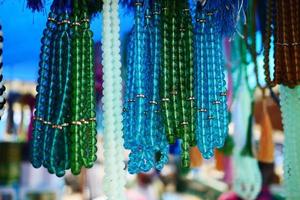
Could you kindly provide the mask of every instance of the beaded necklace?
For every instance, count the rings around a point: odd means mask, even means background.
[[[121,199],[126,199],[124,192],[125,180],[126,182],[123,166],[123,157],[124,153],[122,148],[123,144],[122,135],[122,130],[123,126],[122,121],[122,90],[121,67],[120,44],[119,34],[120,30],[120,21],[118,11],[119,9],[118,4],[119,0],[103,0],[103,23],[102,44],[103,58],[102,62],[103,66],[103,96],[102,100],[103,104],[103,115],[104,137],[104,156],[106,164],[104,166],[105,175],[104,180],[104,189],[106,197],[110,200]]]
[[[198,112],[197,113],[197,140],[198,146],[203,155],[204,158],[209,158],[213,156],[213,149],[222,147],[227,135],[227,125],[228,121],[226,93],[226,83],[224,79],[225,78],[223,66],[222,51],[222,34],[220,34],[221,30],[217,23],[218,12],[213,10],[211,5],[207,5],[204,7],[198,2],[196,17],[196,57],[197,75],[195,80],[196,90],[196,96]]]
[[[160,82],[161,82],[161,100],[163,115],[167,138],[170,144],[174,144],[177,139],[181,139],[182,162],[182,166],[186,168],[190,163],[189,153],[190,147],[196,145],[195,128],[195,123],[194,86],[194,71],[193,65],[194,60],[193,56],[194,52],[193,45],[193,34],[192,21],[188,2],[168,1],[162,2],[162,12],[161,16],[162,20],[161,30],[162,38],[162,70]]]
[[[160,170],[168,160],[168,146],[162,124],[161,114],[159,102],[159,96],[158,81],[160,73],[160,42],[161,38],[160,33],[160,5],[157,0],[152,2],[151,8],[148,1],[135,1],[135,25],[131,34],[128,47],[127,76],[125,92],[124,119],[124,132],[125,148],[132,150],[129,156],[128,171],[132,173],[146,172],[153,168]],[[133,122],[136,120],[139,124]]]
[[[292,89],[288,87],[284,86],[279,86],[280,98],[280,103],[281,107],[282,121],[284,129],[285,136],[284,147],[284,182],[285,194],[287,199],[300,199],[300,192],[298,188],[300,180],[300,161],[299,156],[300,152],[298,144],[300,143],[299,139],[298,134],[300,126],[299,125],[298,120],[300,116],[300,104],[299,100],[300,94],[300,87],[298,86]]]
[[[57,27],[54,21],[56,17],[56,11],[52,8],[48,16],[48,19],[45,30],[44,29],[42,40],[41,39],[42,44],[40,57],[39,68],[39,76],[37,85],[36,106],[35,116],[41,119],[45,119],[49,96],[49,86],[48,79],[51,74],[50,61],[50,43],[52,39],[53,34]],[[35,120],[33,134],[33,138],[31,142],[32,146],[32,155],[31,162],[34,167],[39,168],[43,164],[44,158],[44,153],[43,155],[44,149],[43,145],[44,143],[44,139],[46,134],[44,130],[47,125],[41,120]]]
[[[92,167],[93,163],[96,159],[96,131],[94,74],[93,47],[92,34],[89,28],[89,18],[86,7],[86,1],[75,1],[71,4],[68,2],[56,0],[52,5],[47,24],[42,40],[40,68],[37,90],[37,96],[32,145],[32,163],[34,167],[39,167],[42,165],[47,168],[50,173],[54,173],[58,176],[64,176],[65,170],[71,168],[72,173],[76,175],[80,173],[81,167]],[[79,12],[80,5],[83,8]]]
[[[57,20],[63,24],[58,24],[57,30],[53,34],[53,41],[50,45],[50,64],[51,70],[48,101],[47,112],[45,119],[48,122],[52,122],[52,126],[45,126],[44,152],[43,152],[45,160],[43,164],[48,170],[50,173],[54,173],[58,176],[63,176],[65,169],[69,167],[69,160],[67,140],[67,136],[63,133],[64,129],[55,128],[57,124],[62,124],[62,119],[65,117],[67,105],[66,97],[67,99],[68,95],[66,90],[70,89],[68,83],[70,76],[70,67],[71,67],[69,55],[70,51],[70,34],[68,30],[68,26],[69,14],[65,11],[60,11],[57,16]],[[68,52],[63,52],[64,49]]]
[[[4,85],[3,75],[2,74],[3,68],[3,64],[2,60],[3,56],[2,53],[3,55],[3,40],[4,40],[3,38],[2,27],[0,23],[0,121],[4,113],[4,106],[6,102],[5,97],[5,89],[6,89]]]
[[[300,27],[299,16],[300,9],[299,2],[296,0],[283,1],[283,0],[276,1],[272,0],[267,0],[267,11],[266,28],[264,40],[264,67],[266,79],[267,84],[272,87],[279,83],[292,88],[299,84],[300,78],[300,73],[299,66],[300,62],[299,51],[300,35],[299,31]],[[271,79],[270,70],[270,54],[271,46],[274,46],[274,59],[275,57],[273,80]],[[272,37],[274,37],[273,42]]]
[[[168,37],[169,35],[169,31],[170,27],[169,22],[170,22],[168,18],[170,12],[171,12],[168,7],[169,1],[163,1],[162,3],[161,24],[162,54],[161,67],[162,69],[160,79],[160,91],[161,103],[165,128],[167,139],[169,143],[170,144],[174,144],[176,140],[176,137],[174,131],[174,126],[175,126],[173,118],[174,115],[171,108],[170,97],[170,92],[171,78],[170,76],[171,72],[170,65],[171,67],[170,60],[170,41]]]
[[[150,52],[150,57],[147,58],[150,60],[148,68],[149,68],[150,79],[151,83],[149,91],[149,102],[150,106],[149,113],[149,129],[149,138],[145,141],[150,141],[152,142],[147,144],[153,149],[153,156],[155,160],[155,169],[161,170],[168,161],[168,151],[169,147],[167,141],[162,122],[161,112],[161,108],[159,102],[160,98],[159,91],[159,81],[161,62],[161,43],[160,20],[161,5],[158,0],[154,0],[152,8],[152,25],[153,31],[150,31],[148,26],[148,30],[150,33],[150,38],[148,49]],[[146,15],[146,19],[150,19]]]
[[[131,150],[129,157],[128,170],[130,173],[145,172],[149,170],[153,167],[153,159],[149,159],[151,156],[148,151],[145,151],[147,145],[145,136],[146,128],[146,118],[148,95],[147,96],[148,90],[147,80],[148,74],[147,65],[147,61],[146,57],[148,52],[146,40],[151,35],[146,31],[150,25],[149,19],[145,19],[145,11],[144,7],[146,2],[140,0],[134,1],[135,21],[133,31],[132,31],[129,45],[131,48],[128,55],[133,57],[129,57],[127,66],[128,70],[128,74],[126,87],[125,106],[124,110],[125,118],[124,122],[129,129],[125,128],[124,133],[125,147]],[[135,119],[137,123],[130,124]],[[132,87],[129,85],[132,84]]]
[[[193,34],[193,30],[190,12],[188,2],[183,2],[181,6],[180,34],[179,43],[179,51],[178,55],[179,59],[178,68],[179,74],[178,78],[179,82],[179,98],[181,113],[180,119],[179,130],[181,135],[182,143],[181,147],[182,151],[182,164],[184,167],[188,167],[190,162],[189,155],[190,147],[196,145],[195,128],[195,114],[194,79],[194,63]]]
[[[122,110],[122,83],[121,70],[122,66],[121,59],[121,52],[120,48],[121,44],[120,37],[120,29],[119,6],[119,0],[112,0],[112,20],[113,50],[113,62],[115,66],[114,71],[115,77],[115,85],[114,96],[116,97],[115,104],[115,108],[116,124],[117,126],[115,138],[116,144],[116,156],[117,160],[116,164],[117,168],[115,173],[118,174],[118,182],[115,183],[115,188],[114,192],[118,191],[119,195],[119,199],[126,199],[125,194],[124,196],[126,180],[124,168],[124,151],[123,147],[124,143],[122,136],[123,135]]]

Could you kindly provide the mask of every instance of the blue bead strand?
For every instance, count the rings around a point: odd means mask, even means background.
[[[161,44],[160,21],[160,5],[157,1],[153,1],[153,15],[152,20],[153,22],[152,26],[153,31],[151,33],[151,37],[149,42],[151,45],[149,46],[151,54],[150,60],[152,61],[149,67],[150,71],[148,76],[151,77],[151,85],[149,95],[150,102],[149,100],[150,107],[149,118],[150,122],[146,124],[150,125],[149,129],[151,133],[149,134],[153,137],[149,140],[153,141],[152,150],[153,148],[153,153],[152,157],[155,158],[155,169],[161,170],[168,161],[168,144],[163,126],[163,123],[161,114],[161,110],[159,102],[160,98],[159,93],[159,82],[161,62]]]
[[[50,53],[50,43],[53,34],[57,27],[53,20],[48,20],[46,26],[45,30],[43,32],[43,37],[41,41],[42,43],[39,66],[39,75],[38,82],[36,90],[37,90],[36,103],[35,117],[38,118],[45,119],[46,113],[48,94],[48,90],[46,89],[48,85],[47,79],[50,75],[50,59],[49,61]],[[33,126],[33,138],[31,142],[32,150],[32,155],[31,159],[32,165],[36,168],[41,167],[43,161],[43,157],[42,146],[44,141],[45,135],[45,131],[43,131],[45,126],[42,121],[35,120]],[[50,12],[48,16],[49,19],[55,19],[56,15],[54,12]]]
[[[196,52],[196,86],[197,116],[197,141],[199,150],[201,151],[204,158],[208,159],[213,156],[213,152],[215,148],[219,148],[223,146],[228,130],[228,114],[227,109],[226,86],[222,53],[222,39],[223,35],[222,30],[222,25],[220,21],[220,10],[215,6],[221,4],[221,2],[208,3],[204,6],[198,1],[196,16],[195,34],[196,46],[195,44]]]
[[[160,170],[168,160],[168,145],[162,124],[161,113],[159,102],[159,85],[158,81],[160,74],[160,43],[161,39],[160,32],[160,27],[159,4],[156,2],[153,8],[153,16],[150,7],[147,1],[137,1],[135,4],[135,24],[130,36],[128,47],[129,49],[127,63],[127,76],[125,92],[125,102],[123,115],[124,117],[124,144],[125,148],[131,150],[129,157],[128,170],[131,174],[135,173],[146,172],[153,168]]]

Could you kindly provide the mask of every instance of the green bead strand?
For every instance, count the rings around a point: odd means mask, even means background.
[[[84,68],[83,72],[86,71],[85,75],[83,76],[86,81],[86,88],[85,86],[86,94],[87,95],[82,97],[86,99],[87,104],[84,110],[85,114],[83,119],[92,119],[96,118],[96,104],[95,99],[96,101],[95,94],[95,78],[94,55],[94,43],[92,39],[93,34],[89,26],[89,22],[85,19],[89,19],[86,11],[83,14],[83,46],[85,55],[83,60]],[[97,125],[95,120],[91,120],[86,126],[85,133],[87,134],[86,139],[85,147],[86,153],[84,164],[85,167],[90,168],[97,159],[96,154],[97,149],[96,144],[97,143],[96,138],[97,131],[96,129]]]
[[[59,95],[57,98],[58,103],[56,109],[56,116],[52,119],[54,124],[61,124],[65,123],[68,113],[69,97],[70,87],[71,65],[71,61],[69,56],[71,49],[71,40],[70,35],[68,31],[68,24],[66,23],[62,25],[63,29],[58,35],[56,45],[57,52],[56,50],[55,60],[57,61],[58,75],[58,88]],[[64,176],[65,170],[69,168],[68,141],[67,128],[63,127],[62,129],[54,128],[56,129],[51,128],[53,136],[52,147],[50,155],[50,170],[54,172],[58,176]],[[64,13],[62,20],[68,20],[68,15]]]
[[[72,45],[71,43],[72,49],[71,53],[72,59],[72,96],[71,105],[72,109],[71,114],[72,112],[71,135],[71,170],[73,174],[77,175],[80,173],[82,164],[82,159],[80,151],[80,141],[82,138],[81,123],[79,123],[80,117],[82,116],[81,113],[82,112],[80,104],[81,104],[80,98],[81,78],[81,71],[82,63],[81,59],[82,51],[82,42],[80,39],[81,35],[80,28],[77,24],[79,21],[79,13],[74,8],[73,18],[73,22],[74,26],[72,28]]]
[[[192,20],[189,9],[188,8],[187,2],[185,2],[183,13],[184,22],[183,24],[185,27],[184,37],[184,41],[186,45],[185,57],[186,57],[185,61],[186,65],[186,78],[187,84],[186,89],[187,87],[187,93],[188,109],[189,113],[188,114],[189,118],[188,120],[190,128],[190,133],[189,131],[190,137],[190,146],[194,146],[197,144],[196,141],[196,136],[195,132],[196,128],[196,109],[194,91],[194,57],[193,38],[194,36],[193,31]]]
[[[162,99],[162,109],[165,127],[166,131],[167,139],[170,144],[174,144],[176,139],[174,132],[174,125],[175,127],[171,110],[170,95],[169,90],[170,92],[170,84],[171,80],[170,73],[171,73],[170,66],[170,42],[168,37],[169,33],[169,20],[168,18],[170,11],[168,7],[169,1],[163,1],[162,4],[162,17],[161,15],[162,25],[161,29],[162,37],[162,68],[160,80],[161,85],[160,90],[160,95]]]
[[[180,113],[181,109],[180,106],[181,106],[178,100],[179,87],[178,72],[178,41],[179,37],[178,32],[178,18],[177,20],[178,13],[177,6],[177,1],[172,1],[170,7],[171,12],[169,12],[170,30],[169,29],[170,39],[169,37],[170,43],[170,54],[171,59],[170,63],[171,75],[171,81],[170,92],[172,108],[173,123],[175,126],[174,133],[177,138],[182,138],[182,133],[181,135],[179,129],[180,125],[180,121],[182,121],[182,114]]]

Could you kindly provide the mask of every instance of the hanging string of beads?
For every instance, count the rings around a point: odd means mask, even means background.
[[[145,12],[144,7],[147,2],[140,0],[134,1],[134,26],[130,38],[131,45],[130,43],[132,54],[129,50],[129,55],[133,54],[133,57],[128,59],[128,75],[126,87],[125,106],[124,112],[126,120],[124,122],[126,127],[124,131],[125,148],[132,150],[129,155],[128,170],[130,173],[143,172],[149,171],[153,165],[152,159],[148,159],[151,157],[150,152],[145,149],[146,145],[144,136],[146,131],[146,114],[148,97],[146,93],[147,91],[147,81],[148,73],[146,62],[147,51],[145,47],[146,43],[145,38],[146,34],[145,27]],[[134,118],[137,123],[130,123]],[[132,83],[132,87],[128,84]]]
[[[43,147],[44,161],[43,165],[47,168],[50,173],[54,173],[58,176],[61,176],[65,173],[64,170],[69,167],[69,162],[68,147],[66,139],[68,136],[64,132],[64,128],[59,129],[56,125],[60,125],[66,113],[67,105],[67,91],[70,91],[70,85],[67,84],[70,79],[70,71],[71,63],[69,55],[70,51],[70,34],[68,30],[68,24],[70,20],[69,12],[68,14],[65,9],[59,9],[56,20],[57,20],[57,29],[53,34],[52,43],[50,43],[50,61],[49,94],[48,104],[46,108],[46,114],[45,119],[42,119],[37,116],[36,120],[49,122],[49,125],[45,125],[44,132],[45,130],[45,137]],[[67,52],[63,52],[64,48]]]
[[[267,0],[267,11],[266,28],[264,40],[264,67],[266,79],[267,84],[272,87],[277,84],[281,84],[292,88],[299,84],[300,80],[300,73],[299,69],[300,59],[299,54],[300,48],[299,19],[300,6],[298,5],[297,1],[293,0],[287,1],[279,1]],[[270,59],[271,58],[270,53],[273,45],[274,47],[274,57],[275,61],[273,64]],[[274,64],[274,69],[273,80],[270,74],[270,69]]]
[[[5,89],[6,89],[4,85],[3,74],[2,76],[3,68],[3,61],[2,63],[3,57],[3,43],[4,39],[3,38],[2,27],[0,23],[0,121],[4,113],[4,107],[6,102],[5,97]]]
[[[162,3],[161,20],[161,37],[162,41],[161,64],[160,87],[160,92],[162,111],[163,118],[167,139],[169,143],[170,144],[174,144],[176,139],[175,132],[174,128],[175,126],[173,118],[174,115],[172,111],[171,106],[170,99],[171,101],[170,91],[171,75],[170,77],[171,72],[170,65],[171,67],[170,60],[170,41],[168,37],[169,36],[169,32],[170,26],[168,16],[169,16],[171,11],[169,9],[169,1],[163,1]]]
[[[116,164],[117,168],[116,173],[118,176],[118,182],[115,183],[115,190],[113,191],[118,191],[119,195],[118,199],[126,199],[125,195],[125,191],[126,177],[124,167],[124,150],[123,148],[124,142],[122,137],[123,133],[123,128],[122,107],[123,109],[122,100],[122,83],[121,70],[122,66],[121,59],[121,50],[120,29],[119,6],[119,0],[112,0],[112,29],[113,41],[112,39],[113,47],[113,60],[115,68],[114,67],[115,81],[116,86],[114,91],[116,99],[115,104],[115,116],[117,116],[116,124],[117,126],[115,138],[116,144],[116,156],[117,160]]]
[[[150,39],[148,48],[151,51],[149,61],[150,66],[148,67],[150,72],[150,78],[151,86],[149,92],[149,102],[150,106],[149,113],[149,132],[150,138],[146,141],[152,141],[149,145],[153,148],[153,152],[155,157],[155,168],[160,171],[168,161],[168,157],[169,147],[166,136],[164,131],[162,118],[161,113],[160,97],[159,84],[159,80],[161,72],[161,34],[160,25],[161,19],[160,15],[161,11],[161,4],[159,0],[155,0],[151,2],[152,6],[152,21],[153,31],[150,32]]]
[[[53,40],[53,35],[57,28],[57,24],[55,23],[55,19],[57,15],[57,11],[55,10],[53,5],[49,14],[47,22],[46,27],[43,32],[43,36],[41,41],[42,45],[41,50],[39,66],[39,77],[37,83],[36,108],[35,114],[35,118],[46,119],[47,113],[46,113],[50,91],[50,84],[48,81],[50,75],[51,77],[50,56],[50,41]],[[43,147],[45,140],[45,133],[44,128],[45,130],[46,124],[41,120],[35,120],[34,123],[33,138],[31,142],[32,146],[32,156],[31,161],[33,166],[37,168],[41,167],[45,159],[43,151],[44,147]]]
[[[190,147],[194,146],[196,145],[195,126],[195,113],[194,80],[194,53],[193,44],[194,46],[192,21],[189,8],[189,5],[187,1],[184,1],[180,6],[180,13],[181,17],[179,26],[180,28],[178,56],[178,67],[177,71],[179,72],[178,81],[179,79],[179,93],[180,113],[180,123],[179,125],[180,137],[182,140],[181,148],[182,150],[182,167],[189,167],[190,163],[190,156],[189,158]]]
[[[227,135],[228,127],[227,98],[227,88],[225,78],[225,66],[222,54],[223,52],[222,47],[223,37],[231,37],[237,29],[237,23],[240,19],[240,15],[244,11],[248,1],[218,1],[198,1],[195,13],[195,41],[195,57],[196,67],[195,88],[197,112],[197,123],[196,132],[198,148],[200,149],[204,158],[209,158],[213,156],[213,149],[223,147]]]
[[[182,161],[182,166],[186,168],[190,163],[189,153],[190,147],[196,145],[195,128],[194,92],[193,89],[194,80],[193,57],[194,52],[193,47],[193,36],[192,21],[188,2],[186,1],[181,2],[175,1],[167,1],[163,3],[162,14],[162,23],[161,27],[162,37],[162,73],[160,81],[161,83],[161,98],[164,121],[168,143],[173,144],[177,139],[181,139]]]
[[[120,22],[118,10],[119,10],[118,4],[119,0],[103,0],[103,27],[102,40],[103,62],[102,60],[103,68],[103,96],[102,100],[103,104],[104,143],[104,157],[105,161],[104,170],[105,174],[104,181],[104,189],[106,197],[110,200],[121,199],[126,199],[124,188],[126,179],[125,179],[123,159],[124,153],[122,147],[123,146],[122,131],[123,126],[122,121],[122,88],[121,67],[120,44],[119,34],[120,32]]]
[[[160,4],[156,1],[151,2],[151,8],[148,1],[135,1],[135,25],[131,34],[128,49],[129,52],[127,64],[127,76],[125,92],[124,123],[125,123],[124,132],[125,148],[131,150],[129,157],[128,169],[130,173],[148,172],[152,167],[160,170],[168,160],[168,145],[163,131],[160,113],[158,81],[160,70],[160,31],[159,27],[160,23]],[[138,118],[140,125],[133,123]]]
[[[37,168],[42,165],[47,168],[49,172],[61,176],[65,175],[65,170],[71,168],[72,173],[76,175],[79,174],[82,167],[92,167],[93,163],[96,159],[96,127],[95,108],[94,63],[92,33],[89,29],[89,17],[85,0],[71,2],[60,0],[55,0],[52,4],[42,42],[40,61],[39,65],[40,69],[37,89],[36,106],[32,145],[32,165]],[[88,102],[83,105],[83,101]]]
[[[213,156],[213,149],[222,147],[227,135],[228,115],[227,113],[226,86],[222,54],[222,40],[221,27],[218,23],[218,10],[214,9],[215,4],[210,5],[208,1],[204,7],[199,1],[197,6],[196,23],[196,49],[197,77],[195,82],[196,88],[196,95],[198,112],[197,115],[198,124],[197,131],[197,140],[198,146],[204,158],[209,158]]]
[[[223,36],[232,34],[238,20],[238,16],[245,5],[245,1],[240,2],[218,2],[202,4],[198,1],[198,9],[194,15],[188,1],[141,1],[122,1],[127,5],[134,5],[135,17],[135,24],[129,39],[127,67],[127,75],[123,115],[124,119],[124,132],[125,148],[131,150],[128,168],[130,173],[144,172],[154,167],[156,161],[153,152],[157,151],[152,149],[154,141],[153,139],[152,124],[161,120],[152,118],[154,109],[161,107],[161,112],[155,112],[161,116],[166,137],[169,144],[174,144],[177,140],[181,140],[182,167],[188,167],[190,163],[189,153],[191,147],[197,144],[206,158],[213,156],[213,150],[223,146],[227,133],[227,113],[226,86],[222,54],[222,42]],[[148,79],[156,80],[156,65],[160,65],[159,77],[159,94],[160,102],[154,99],[152,87],[158,84]],[[204,20],[198,20],[195,39],[194,34],[192,15],[199,17],[202,12]],[[155,7],[155,3],[161,6],[161,12],[150,15],[149,3]],[[156,23],[160,25],[160,29],[155,29]],[[154,32],[158,37],[150,37]],[[157,48],[158,53],[152,52]],[[149,110],[147,101],[151,105]],[[157,47],[155,43],[162,45]],[[160,20],[155,22],[155,18]],[[197,108],[199,112],[196,116]],[[154,64],[151,64],[152,59]]]
[[[105,156],[108,164],[105,169],[107,175],[105,179],[109,186],[106,190],[108,197],[122,196],[122,190],[109,188],[116,188],[117,183],[123,175],[122,169],[122,128],[124,132],[125,148],[130,150],[128,169],[130,173],[146,172],[153,168],[160,170],[168,160],[168,144],[181,140],[182,166],[187,168],[190,164],[190,148],[197,145],[206,159],[213,155],[213,149],[223,146],[227,131],[226,85],[222,57],[222,37],[233,29],[237,10],[241,9],[241,5],[235,5],[231,2],[207,2],[203,5],[198,2],[196,13],[192,14],[188,1],[171,1],[147,0],[123,1],[128,4],[134,5],[135,21],[128,48],[127,74],[123,112],[124,129],[122,125],[121,94],[121,74],[118,7],[118,0],[107,0],[104,2],[103,33],[104,97],[104,122]],[[37,91],[38,91],[32,144],[33,148],[32,166],[38,167],[43,166],[58,176],[63,176],[66,169],[70,168],[73,174],[79,174],[82,167],[91,167],[96,159],[96,129],[93,48],[92,33],[89,28],[89,20],[91,13],[89,0],[76,0],[71,2],[66,0],[54,0],[42,41],[40,69]],[[193,21],[191,16],[197,14],[196,30],[193,29]],[[121,192],[114,194],[116,190]]]
[[[285,86],[280,86],[280,101],[282,117],[283,121],[282,120],[285,135],[284,148],[284,156],[285,154],[284,163],[284,186],[286,190],[286,199],[296,199],[300,198],[300,193],[297,187],[299,185],[300,177],[300,168],[299,170],[300,163],[299,156],[300,152],[298,147],[299,141],[298,133],[300,128],[297,120],[300,116],[300,104],[299,100],[300,94],[300,87],[298,86],[292,89]]]

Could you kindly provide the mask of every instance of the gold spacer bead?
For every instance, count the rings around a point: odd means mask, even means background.
[[[162,98],[162,101],[165,102],[170,101],[170,99],[168,98]]]
[[[145,98],[145,95],[143,94],[137,94],[136,97],[139,98]]]
[[[212,102],[214,104],[221,104],[221,101],[217,100]]]
[[[198,109],[199,112],[207,112],[207,109],[203,108]]]
[[[148,103],[156,105],[159,103],[156,101],[151,101]]]
[[[180,124],[184,126],[190,124],[187,122],[183,122]]]

